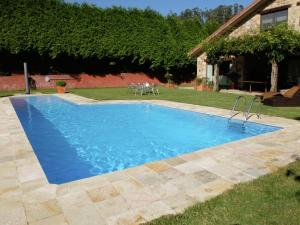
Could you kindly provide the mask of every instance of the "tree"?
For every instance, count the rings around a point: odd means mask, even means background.
[[[240,37],[223,37],[211,42],[203,44],[203,48],[207,53],[208,61],[213,62],[221,61],[225,58],[231,55],[240,56],[245,54],[264,55],[267,57],[272,66],[271,81],[271,87],[270,91],[275,92],[277,91],[278,75],[278,64],[285,59],[285,57],[293,55],[300,55],[300,32],[288,27],[284,24],[282,24],[256,34],[247,34]]]
[[[181,12],[179,16],[181,19],[185,19],[198,18],[201,23],[212,22],[216,22],[220,25],[224,23],[233,16],[238,13],[243,9],[243,6],[238,4],[233,4],[235,5],[224,6],[226,5],[221,5],[213,9],[207,9],[203,10],[198,8],[198,7],[191,9],[187,9]]]

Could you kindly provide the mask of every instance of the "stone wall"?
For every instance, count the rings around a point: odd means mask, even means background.
[[[277,0],[275,1],[267,7],[264,9],[266,10],[287,5],[291,5],[291,6],[288,10],[288,18],[289,16],[288,24],[295,29],[300,31],[300,6],[296,5],[299,3],[300,3],[300,0]]]
[[[206,72],[207,65],[206,61],[207,57],[205,53],[203,54],[197,58],[197,76],[198,78],[202,78],[206,77],[206,74],[207,70]]]
[[[300,31],[300,0],[276,0],[265,8],[264,10],[267,10],[287,5],[291,5],[288,10],[288,24],[295,29]],[[229,35],[231,37],[237,37],[247,33],[249,34],[253,33],[254,34],[260,31],[261,21],[261,14],[257,14],[237,28],[232,31]],[[206,54],[203,54],[197,58],[197,77],[206,77]]]
[[[254,34],[260,31],[261,17],[259,14],[253,17],[245,23],[240,26],[234,30],[228,35],[231,37],[237,37],[246,34],[252,33]]]
[[[288,24],[292,27],[297,30],[300,30],[300,6],[297,6],[297,4],[300,0],[276,0],[271,4],[267,6],[264,10],[268,10],[279,7],[289,5],[291,5],[288,10]],[[230,34],[231,37],[235,37],[248,33],[255,33],[260,31],[261,19],[261,14],[257,14],[249,20],[247,22],[240,26],[232,32]]]

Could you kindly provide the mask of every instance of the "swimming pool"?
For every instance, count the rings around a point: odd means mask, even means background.
[[[254,123],[247,123],[244,130],[239,126],[228,128],[226,118],[145,103],[111,104],[95,104],[77,105],[54,96],[33,96],[31,97],[12,97],[11,101],[37,157],[50,183],[59,184],[140,165],[150,162],[168,158],[206,148],[277,130],[281,128]]]

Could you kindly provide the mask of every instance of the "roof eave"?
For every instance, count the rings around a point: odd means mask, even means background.
[[[249,16],[252,16],[261,11],[266,5],[266,4],[270,3],[270,0],[256,0],[252,2],[252,3],[239,13],[231,18],[227,22],[217,29],[214,33],[204,40],[204,42],[209,42],[216,39],[217,38],[228,33],[228,32],[232,31],[247,20]],[[197,57],[202,54],[204,53],[201,43],[200,44],[191,50],[188,54],[191,57]],[[272,0],[273,3],[274,0]]]

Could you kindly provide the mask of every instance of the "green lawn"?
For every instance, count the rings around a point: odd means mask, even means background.
[[[277,172],[260,178],[252,182],[238,185],[231,190],[223,194],[204,203],[200,203],[188,209],[182,214],[162,217],[146,224],[149,225],[300,225],[300,160],[281,170]],[[287,176],[288,171],[293,171],[296,175]]]
[[[231,109],[234,101],[237,96],[238,95],[232,94],[209,92],[201,92],[193,90],[179,89],[170,89],[160,88],[160,95],[158,96],[149,95],[139,96],[135,96],[126,88],[98,88],[96,89],[70,89],[69,92],[76,94],[86,97],[98,100],[122,100],[157,99],[167,100],[179,102],[189,103],[198,105],[209,106],[227,109]],[[300,107],[277,107],[263,106],[261,110],[262,114],[283,117],[300,120]],[[56,91],[52,89],[41,89],[36,91],[33,91],[33,93],[39,92],[46,93],[52,93]],[[16,92],[0,92],[0,97],[12,95]],[[252,96],[245,96],[248,103],[250,103]],[[15,93],[24,93],[24,91],[19,91]],[[256,111],[258,107],[254,107],[254,111]]]
[[[23,90],[20,90],[16,91],[0,91],[0,98],[3,97],[7,97],[12,96],[18,94],[23,94],[26,92]],[[31,93],[42,93],[46,94],[50,93],[54,93],[57,92],[53,89],[40,89],[38,90],[31,90]]]
[[[126,88],[103,88],[99,89],[73,89],[69,92],[90,98],[101,100],[109,100],[132,99],[136,100],[143,99],[160,99],[194,104],[198,105],[209,106],[227,109],[231,109],[234,101],[237,95],[233,94],[220,93],[210,92],[201,92],[193,90],[177,89],[170,89],[160,88],[160,96],[153,96],[149,95],[143,96],[135,96]],[[269,115],[283,117],[300,120],[300,107],[277,107],[263,106],[261,113]],[[249,104],[250,103],[252,96],[245,96]],[[253,110],[257,110],[255,106]]]
[[[0,97],[4,97],[13,96],[15,94],[22,93],[22,91],[0,91]]]

